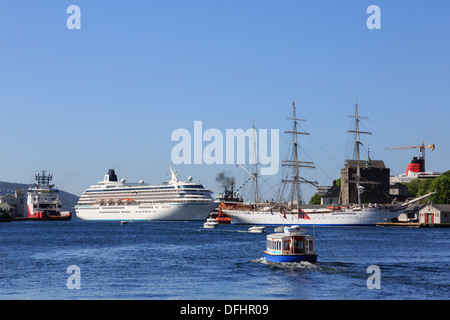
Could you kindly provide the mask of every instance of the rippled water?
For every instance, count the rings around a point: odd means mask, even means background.
[[[74,220],[68,222],[16,222],[0,224],[1,255],[0,266],[0,299],[259,299],[450,299],[450,229],[409,229],[366,227],[325,227],[309,228],[307,233],[316,235],[317,264],[301,263],[267,263],[263,257],[266,234],[249,233],[246,226],[219,225],[218,229],[203,229],[200,222],[170,223],[136,222],[121,225],[117,222],[93,222]],[[372,274],[367,274],[367,268],[373,264],[380,268],[380,289],[368,290],[367,280]],[[72,265],[78,266],[80,271],[80,289],[68,289],[67,280],[73,273],[67,273],[67,268]],[[272,228],[268,226],[267,231],[272,232]]]

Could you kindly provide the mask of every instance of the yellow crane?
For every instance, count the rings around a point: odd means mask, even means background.
[[[420,158],[422,159],[423,163],[423,171],[425,171],[425,149],[429,148],[432,152],[435,148],[435,144],[433,144],[425,145],[424,141],[422,141],[422,145],[416,146],[397,147],[386,148],[386,150],[391,150],[398,149],[396,150],[403,149],[417,149],[420,153]]]

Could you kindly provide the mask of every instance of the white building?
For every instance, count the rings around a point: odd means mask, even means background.
[[[15,190],[15,194],[14,195],[8,194],[9,195],[0,196],[0,207],[1,207],[7,211],[12,216],[24,216],[25,208],[24,209],[25,204],[24,189],[19,188]]]
[[[428,204],[422,208],[419,212],[419,223],[437,224],[450,223],[450,204]]]

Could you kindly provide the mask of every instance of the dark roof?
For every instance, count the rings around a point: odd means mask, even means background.
[[[390,184],[390,189],[401,188],[407,188],[407,186],[399,182],[397,182],[393,184]]]
[[[384,162],[381,160],[370,160],[370,162],[363,160],[346,160],[345,162],[345,166],[346,168],[351,167],[355,167],[359,165],[363,168],[365,167],[369,167],[382,168],[382,169],[386,168]]]
[[[429,204],[434,207],[440,211],[443,212],[450,212],[450,204],[431,204],[433,203]]]
[[[333,184],[333,185],[328,191],[324,196],[323,194],[323,198],[338,198],[340,194],[340,187],[339,187],[335,184]]]
[[[415,212],[421,210],[424,206],[425,208],[426,204],[414,204],[412,205],[405,210],[407,212]]]

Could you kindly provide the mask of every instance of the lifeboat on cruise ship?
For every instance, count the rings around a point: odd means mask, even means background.
[[[125,198],[121,199],[121,202],[127,205],[135,204],[137,203],[135,199],[131,198]]]

